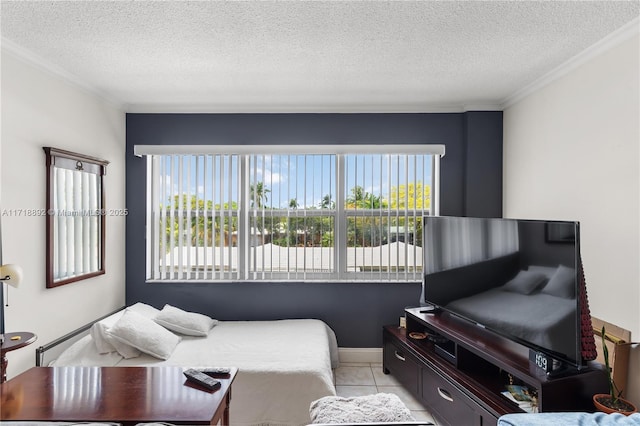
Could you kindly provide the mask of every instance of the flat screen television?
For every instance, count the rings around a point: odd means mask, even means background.
[[[585,363],[581,345],[581,292],[580,229],[579,222],[488,218],[434,216],[425,218],[423,235],[424,272],[422,304],[434,307],[436,312],[445,311],[546,355],[562,365],[580,369]]]

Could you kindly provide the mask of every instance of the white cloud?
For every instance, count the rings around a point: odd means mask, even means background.
[[[265,184],[266,185],[278,184],[283,182],[286,181],[286,176],[281,174],[277,172],[271,172],[273,171],[266,169],[268,170],[264,170],[263,178],[262,180]]]

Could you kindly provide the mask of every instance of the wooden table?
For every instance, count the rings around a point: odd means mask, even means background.
[[[34,367],[0,385],[0,420],[117,422],[127,426],[145,422],[163,422],[177,424],[202,425],[229,424],[229,405],[231,397],[231,386],[238,370],[234,368],[229,375],[215,378],[221,381],[221,387],[213,392],[185,380],[182,367]]]
[[[8,364],[8,360],[6,356],[7,352],[22,348],[36,341],[37,337],[34,333],[26,332],[4,333],[4,341],[0,346],[0,383],[6,382],[6,372]]]

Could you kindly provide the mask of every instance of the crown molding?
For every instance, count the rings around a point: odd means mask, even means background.
[[[124,104],[106,93],[102,91],[61,67],[43,58],[30,50],[23,47],[8,39],[2,37],[0,40],[0,47],[3,54],[8,54],[14,57],[30,64],[38,69],[61,79],[84,92],[97,97],[109,104],[116,109],[124,111]]]
[[[215,104],[137,104],[133,103],[125,105],[125,110],[129,113],[257,113],[316,113],[320,114],[327,113],[343,113],[347,114],[366,113],[458,113],[470,111],[491,111],[500,110],[500,105],[445,105],[413,104],[359,104],[287,105],[283,104],[263,105]]]
[[[531,94],[539,90],[569,73],[587,62],[640,33],[640,18],[636,18],[586,49],[571,58],[538,79],[506,98],[501,103],[501,111],[517,103]]]
[[[496,104],[468,104],[463,106],[462,112],[469,112],[476,111],[474,112],[483,111],[502,111],[502,105],[498,103],[494,103]]]

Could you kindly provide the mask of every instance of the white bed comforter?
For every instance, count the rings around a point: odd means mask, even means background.
[[[221,322],[213,328],[206,338],[184,336],[169,359],[165,361],[146,355],[125,360],[116,353],[99,355],[91,338],[87,335],[63,353],[52,365],[131,366],[147,366],[174,365],[186,367],[227,366],[237,367],[239,371],[232,387],[232,401],[230,407],[230,421],[233,426],[276,425],[290,426],[308,424],[310,420],[309,409],[311,402],[324,396],[335,395],[332,368],[337,366],[337,345],[334,332],[322,321],[310,319],[262,321],[241,321]]]

